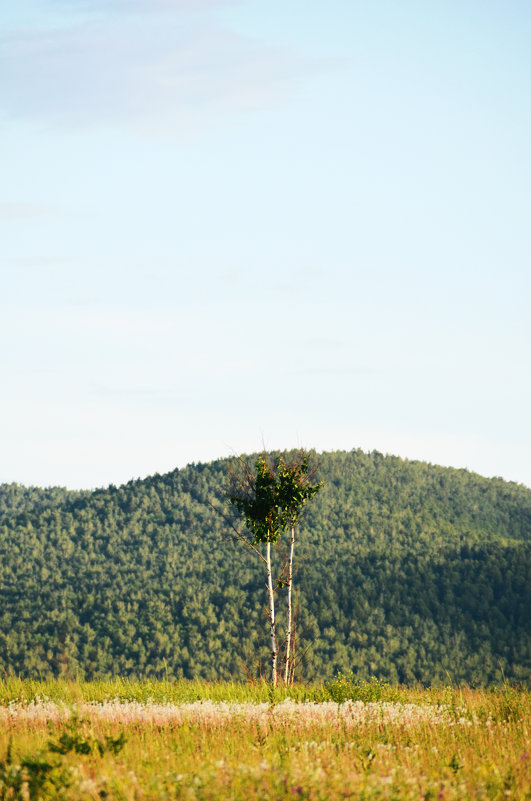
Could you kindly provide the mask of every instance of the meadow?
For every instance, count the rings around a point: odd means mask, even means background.
[[[394,688],[380,682],[355,682],[351,676],[340,676],[325,685],[301,685],[273,690],[265,683],[143,682],[124,680],[89,682],[0,680],[0,799],[39,799],[133,799],[155,801],[166,799],[246,799],[327,799],[526,799],[531,799],[529,723],[530,691],[505,685],[497,689],[479,690],[466,687]]]

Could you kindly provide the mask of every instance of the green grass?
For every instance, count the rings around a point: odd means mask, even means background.
[[[391,801],[455,801],[459,799],[531,801],[530,692],[509,686],[484,691],[467,688],[391,688],[376,681],[358,684],[351,676],[340,676],[328,684],[278,689],[274,694],[266,683],[142,682],[115,679],[95,682],[37,682],[8,679],[0,682],[0,801],[63,799],[67,801],[161,801],[165,799],[254,801],[260,799],[331,801],[342,799],[387,799]],[[352,696],[359,704],[321,704],[335,695],[338,702]],[[297,705],[281,703],[289,696]],[[179,711],[164,705],[181,705]]]
[[[270,685],[266,682],[245,683],[241,682],[213,682],[180,680],[176,681],[164,681],[136,680],[116,678],[86,682],[71,680],[25,680],[13,678],[0,679],[0,705],[5,705],[11,702],[29,702],[35,700],[48,700],[56,703],[73,704],[83,701],[101,703],[111,700],[178,704],[205,701],[237,703],[280,701],[289,697],[296,701],[311,700],[323,694],[323,688],[319,686],[294,685],[290,687],[280,687],[273,691]]]
[[[186,680],[166,681],[137,680],[125,678],[114,678],[90,681],[60,679],[36,680],[13,678],[0,679],[0,707],[15,702],[48,701],[61,704],[74,705],[81,702],[100,703],[113,700],[144,703],[179,704],[201,701],[236,703],[279,703],[289,698],[296,702],[313,702],[334,701],[341,703],[347,700],[380,701],[445,705],[454,708],[463,706],[466,697],[468,705],[492,707],[510,706],[520,699],[529,697],[529,691],[515,688],[507,682],[500,687],[475,692],[469,688],[451,685],[433,688],[392,686],[374,678],[369,681],[358,681],[350,674],[340,674],[328,682],[312,684],[296,684],[286,687],[281,685],[274,689],[266,681],[240,682]]]
[[[237,703],[279,703],[288,698],[298,702],[312,701],[317,702],[332,700],[339,702],[350,699],[357,700],[395,700],[400,697],[400,691],[375,679],[368,682],[357,682],[350,676],[341,675],[330,682],[312,685],[298,684],[287,686],[281,685],[274,689],[266,681],[246,682],[164,681],[136,680],[117,678],[87,682],[72,680],[26,680],[15,678],[0,679],[0,706],[13,702],[26,702],[43,700],[66,704],[74,704],[82,701],[102,703],[111,700],[178,704],[205,701]]]

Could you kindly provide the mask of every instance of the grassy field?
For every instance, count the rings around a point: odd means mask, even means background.
[[[91,683],[0,680],[0,799],[73,799],[133,799],[159,801],[163,799],[246,799],[320,799],[330,801],[337,799],[531,799],[529,722],[530,692],[506,686],[495,690],[474,690],[467,688],[391,688],[376,681],[359,685],[346,675],[325,686],[299,686],[273,691],[265,684],[137,682],[118,680]]]

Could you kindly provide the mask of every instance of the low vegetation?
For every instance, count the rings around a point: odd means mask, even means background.
[[[531,704],[529,691],[506,685],[488,690],[442,687],[432,689],[392,687],[381,681],[359,682],[350,675],[341,675],[324,684],[272,688],[265,683],[137,682],[122,680],[91,682],[34,682],[9,679],[0,682],[0,801],[62,799],[66,801],[196,799],[204,801],[261,799],[333,801],[337,799],[473,799],[530,799],[531,746],[528,727]]]

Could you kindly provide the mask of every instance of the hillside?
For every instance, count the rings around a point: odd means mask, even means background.
[[[268,653],[264,614],[265,592],[261,563],[229,538],[230,527],[216,509],[226,485],[231,460],[219,460],[89,493],[0,485],[0,667],[23,676],[76,675],[88,678],[111,675],[224,678],[267,673]],[[341,669],[394,681],[428,683],[464,680],[477,684],[498,680],[501,666],[507,678],[526,682],[530,674],[530,587],[531,489],[468,472],[359,451],[316,454],[324,488],[303,513],[297,545],[295,578],[298,654],[306,653],[298,678],[328,677]]]

